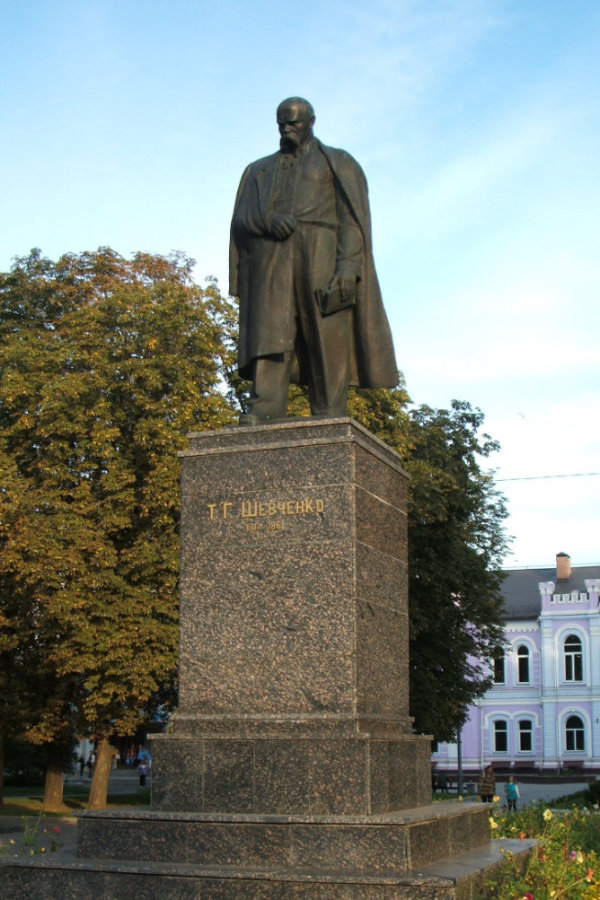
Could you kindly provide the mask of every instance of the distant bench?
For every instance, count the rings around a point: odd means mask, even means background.
[[[432,789],[433,793],[438,792],[447,792],[458,791],[458,782],[457,778],[448,775],[444,773],[432,774]],[[465,779],[463,782],[463,791],[467,794],[472,794],[476,793],[476,783]]]

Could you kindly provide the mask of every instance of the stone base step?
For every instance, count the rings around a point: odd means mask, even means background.
[[[488,810],[482,805],[456,803],[440,804],[376,816],[277,816],[273,815],[137,811],[107,811],[82,813],[78,819],[77,853],[81,858],[138,860],[142,862],[187,863],[209,866],[259,867],[281,870],[317,869],[355,872],[360,870],[404,872],[486,844],[489,839]]]
[[[367,900],[475,900],[486,880],[490,879],[503,857],[501,852],[509,850],[516,855],[528,852],[532,842],[520,841],[494,841],[475,851],[455,856],[409,872],[377,871],[335,871],[304,867],[300,869],[272,869],[261,867],[198,866],[188,863],[154,863],[119,860],[90,860],[63,853],[42,857],[5,861],[0,864],[2,895],[7,900],[141,900],[223,900],[246,898],[254,900]]]

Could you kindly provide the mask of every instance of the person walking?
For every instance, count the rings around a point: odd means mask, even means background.
[[[490,763],[485,769],[479,781],[478,788],[479,795],[482,802],[491,803],[495,794],[496,785],[493,767]]]
[[[146,778],[148,769],[146,763],[143,759],[138,766],[139,782],[140,787],[142,788],[146,786]]]
[[[515,783],[514,776],[511,775],[505,785],[504,790],[506,797],[509,811],[517,812],[517,801],[520,795],[518,785]]]

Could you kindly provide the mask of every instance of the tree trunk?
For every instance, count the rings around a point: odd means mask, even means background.
[[[105,809],[107,805],[108,780],[111,769],[111,749],[107,738],[103,738],[98,743],[96,749],[96,759],[90,789],[88,803],[88,809]]]
[[[63,789],[64,783],[62,770],[60,766],[48,765],[46,769],[43,802],[43,807],[44,811],[62,811],[66,808],[63,802]]]
[[[43,801],[42,803],[44,811],[61,811],[66,808],[63,802],[63,790],[64,786],[63,767],[64,749],[62,745],[54,744],[49,744],[47,751],[47,764],[46,768]]]

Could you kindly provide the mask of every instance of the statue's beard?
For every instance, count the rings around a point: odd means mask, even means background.
[[[299,145],[299,141],[296,135],[283,135],[280,139],[280,149],[285,152],[294,152]]]

